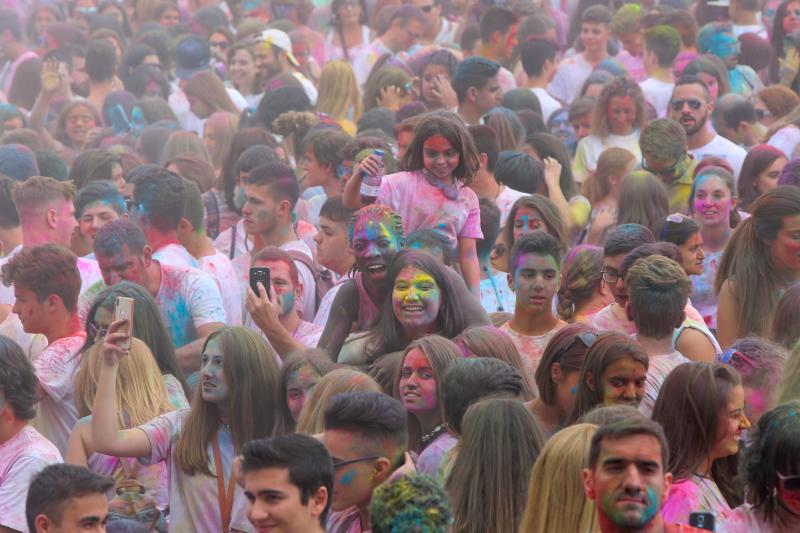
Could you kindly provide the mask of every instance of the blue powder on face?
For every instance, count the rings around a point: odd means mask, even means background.
[[[347,485],[351,484],[352,482],[355,478],[357,474],[356,470],[354,469],[347,472],[342,476],[341,480],[341,484],[346,486]]]

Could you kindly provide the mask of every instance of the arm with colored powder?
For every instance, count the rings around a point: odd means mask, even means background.
[[[342,202],[345,208],[355,210],[359,209],[365,205],[360,198],[360,191],[362,180],[365,174],[370,176],[374,176],[381,172],[381,161],[379,157],[373,154],[367,157],[355,166],[351,175],[345,184],[342,196]]]
[[[471,293],[477,298],[480,298],[480,269],[476,249],[476,239],[462,237],[458,239],[459,247],[459,263],[464,280]]]
[[[119,320],[112,323],[103,342],[101,368],[99,373],[91,424],[91,438],[97,452],[119,457],[145,457],[150,456],[152,452],[151,443],[145,432],[137,428],[120,430],[117,412],[116,388],[119,360],[127,355],[127,351],[119,346],[126,338],[127,320]]]

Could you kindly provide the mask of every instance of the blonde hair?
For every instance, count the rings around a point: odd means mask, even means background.
[[[12,197],[17,209],[21,211],[27,208],[39,207],[48,203],[59,200],[72,201],[76,191],[74,184],[70,181],[59,181],[50,177],[36,176],[32,176],[23,182],[15,184],[12,190]]]
[[[341,368],[332,371],[321,378],[313,388],[302,409],[297,422],[296,432],[311,435],[322,433],[324,429],[324,412],[333,397],[338,394],[352,392],[384,392],[382,388],[368,375],[356,370]]]
[[[222,167],[224,162],[228,156],[233,137],[237,130],[239,125],[239,115],[223,111],[219,111],[212,114],[207,120],[204,127],[212,126],[212,133],[209,135],[214,139],[216,148],[215,152],[210,155],[210,162],[218,172]]]
[[[163,377],[154,356],[146,344],[137,338],[133,338],[128,356],[120,359],[116,390],[116,403],[120,427],[135,427],[146,423],[160,415],[174,410],[169,400]],[[102,363],[101,343],[97,342],[85,351],[74,382],[77,409],[80,417],[92,415],[99,376]]]
[[[617,147],[610,147],[602,152],[597,162],[596,169],[584,182],[581,187],[581,194],[587,197],[592,205],[608,195],[611,191],[611,185],[609,181],[610,176],[615,175],[619,178],[620,183],[629,170],[629,166],[637,161],[635,157],[630,151],[623,148]]]
[[[222,81],[217,75],[209,71],[205,71],[194,74],[185,85],[184,91],[187,96],[190,94],[203,100],[212,109],[211,113],[219,111],[226,111],[231,113],[238,114],[238,110],[228,94]]]
[[[555,531],[586,532],[599,531],[596,516],[594,502],[585,496],[582,480],[582,469],[588,467],[588,459],[591,440],[597,429],[594,424],[576,424],[560,431],[548,440],[534,465],[530,479],[527,503],[518,533],[547,533]]]
[[[211,164],[211,158],[202,140],[196,133],[187,131],[176,131],[170,135],[161,153],[160,166],[167,166],[168,163],[179,156],[188,153],[193,153],[199,156],[204,160]]]
[[[326,114],[336,121],[350,120],[354,123],[358,122],[363,112],[363,105],[358,85],[352,68],[349,63],[343,60],[336,60],[326,64],[320,75],[318,96],[316,110]],[[347,117],[351,107],[353,112],[352,117]]]

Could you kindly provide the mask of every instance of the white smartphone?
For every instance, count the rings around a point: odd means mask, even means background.
[[[120,296],[116,298],[114,316],[114,321],[125,319],[127,321],[127,339],[119,346],[129,351],[131,345],[131,340],[133,323],[134,307],[134,302],[133,298]]]

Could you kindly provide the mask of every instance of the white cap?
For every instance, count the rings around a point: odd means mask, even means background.
[[[295,67],[299,67],[300,65],[293,54],[292,49],[292,44],[290,38],[287,33],[277,29],[266,29],[261,34],[259,40],[263,45],[272,45],[287,52],[287,56],[289,60]]]

